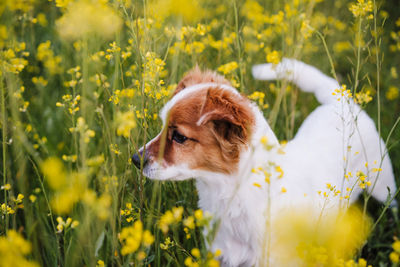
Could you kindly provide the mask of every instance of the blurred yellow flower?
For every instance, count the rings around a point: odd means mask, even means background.
[[[389,255],[389,259],[392,260],[390,261],[396,264],[400,262],[400,256],[399,254],[395,252],[391,252]]]
[[[273,63],[275,65],[279,63],[281,59],[280,53],[277,51],[275,50],[273,51],[269,53],[268,53],[266,58],[268,63]]]
[[[158,0],[150,2],[149,9],[151,15],[158,19],[163,20],[168,17],[178,17],[182,18],[186,22],[194,22],[200,20],[204,16],[205,12],[201,6],[198,0]]]
[[[399,88],[394,86],[390,86],[386,92],[385,95],[388,100],[394,100],[398,98],[399,96]]]
[[[194,217],[192,216],[191,216],[187,217],[187,218],[183,220],[183,225],[190,229],[194,229],[195,228]]]
[[[8,230],[7,235],[0,237],[0,266],[26,267],[37,267],[39,266],[36,262],[30,261],[24,257],[28,256],[31,252],[31,244],[27,241],[18,233],[14,230]]]
[[[350,42],[348,41],[339,41],[334,44],[333,49],[336,53],[340,53],[342,52],[351,50],[352,47]]]
[[[113,34],[121,28],[122,24],[122,20],[110,6],[106,2],[108,1],[82,0],[78,0],[78,1],[70,3],[67,7],[65,14],[57,21],[57,25],[58,31],[62,38],[69,40],[74,40],[83,38],[90,34],[95,34],[106,39],[112,37]]]
[[[400,254],[400,241],[398,240],[396,240],[392,245],[393,250],[396,252]]]
[[[151,233],[147,230],[143,230],[143,225],[141,221],[136,221],[133,226],[123,228],[119,236],[119,238],[122,244],[121,253],[123,255],[134,253],[139,249],[141,245],[148,247],[154,242],[154,238]]]
[[[118,112],[116,117],[117,131],[117,135],[121,136],[121,135],[129,139],[131,130],[136,127],[135,115],[132,111],[128,111],[123,113],[119,112]]]
[[[281,255],[278,266],[337,266],[338,260],[343,262],[351,260],[354,255],[357,251],[365,242],[369,234],[371,227],[371,220],[361,210],[356,207],[352,207],[346,212],[338,212],[334,210],[325,210],[322,218],[320,212],[310,207],[296,208],[296,210],[292,210],[282,213],[273,221],[272,225],[275,237],[272,246],[274,253]],[[357,264],[348,266],[366,266],[365,260],[361,260]]]
[[[351,4],[349,9],[353,14],[356,17],[360,16],[364,16],[373,10],[373,2],[369,0],[367,2],[364,0],[357,0],[357,3],[353,4]]]
[[[58,158],[52,157],[47,159],[42,163],[41,168],[42,171],[49,186],[54,190],[58,190],[62,188],[66,185],[66,175],[64,169],[63,163]]]
[[[10,190],[11,189],[11,185],[8,183],[2,186],[1,187],[2,190]]]
[[[233,62],[230,62],[226,64],[220,66],[217,70],[225,75],[226,75],[233,72],[235,70],[239,67],[238,63],[235,61],[231,61]]]

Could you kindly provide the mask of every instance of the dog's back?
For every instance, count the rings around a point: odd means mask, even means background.
[[[380,138],[373,121],[353,100],[346,90],[341,89],[337,81],[327,76],[317,69],[302,62],[291,59],[284,59],[279,65],[265,64],[253,67],[253,75],[256,79],[265,80],[285,79],[294,83],[303,91],[314,93],[321,105],[309,115],[300,128],[294,139],[289,142],[286,148],[286,154],[282,162],[286,172],[285,176],[290,178],[287,187],[297,187],[292,189],[300,194],[310,193],[315,195],[315,192],[307,192],[308,188],[324,190],[328,183],[340,190],[340,195],[352,202],[356,199],[364,187],[378,200],[382,202],[388,199],[388,189],[392,195],[396,189],[392,167],[384,142]]]

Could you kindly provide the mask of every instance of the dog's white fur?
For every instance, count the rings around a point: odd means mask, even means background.
[[[258,265],[261,259],[267,218],[267,207],[270,207],[270,216],[305,203],[318,208],[322,207],[324,200],[317,192],[325,189],[328,182],[344,192],[346,187],[351,187],[355,180],[347,181],[344,177],[346,171],[354,173],[361,171],[368,175],[368,179],[374,184],[372,195],[380,201],[385,201],[388,195],[388,187],[392,194],[396,188],[391,164],[384,143],[380,138],[372,120],[361,108],[350,99],[338,101],[332,92],[340,87],[338,83],[315,68],[295,60],[285,59],[276,66],[269,64],[258,65],[253,68],[253,75],[256,79],[265,80],[286,79],[296,84],[302,91],[314,93],[321,105],[310,114],[299,129],[294,139],[288,142],[284,150],[285,154],[276,153],[281,146],[259,109],[253,103],[252,110],[256,121],[249,148],[241,152],[238,172],[233,175],[193,170],[184,165],[165,167],[155,162],[149,166],[145,166],[144,173],[151,178],[166,180],[182,180],[194,177],[199,195],[199,204],[200,208],[211,213],[219,223],[217,234],[211,246],[213,250],[219,249],[223,252],[221,261],[226,266],[249,266]],[[205,90],[218,84],[199,84],[187,88],[174,96],[166,105],[161,114],[165,124],[169,109],[178,101],[197,90]],[[270,186],[265,182],[262,174],[251,172],[253,168],[264,166],[269,162],[273,162],[284,170],[284,177],[279,180],[278,173],[272,173]],[[350,197],[350,203],[354,202],[362,190],[356,186]],[[259,142],[265,135],[272,150],[266,150]],[[330,205],[339,207],[339,197],[337,197]],[[382,168],[381,172],[371,173],[371,167]],[[223,89],[238,92],[233,88],[224,84]],[[261,188],[254,186],[254,182],[260,184]],[[280,192],[283,187],[288,191],[285,193]],[[370,167],[364,166],[367,161]]]

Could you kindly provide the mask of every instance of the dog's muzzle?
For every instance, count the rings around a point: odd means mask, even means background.
[[[137,153],[132,156],[132,161],[137,168],[140,169],[141,167],[141,163],[143,160],[143,168],[147,164],[148,158],[146,154],[148,153],[143,153],[143,149],[140,149]]]

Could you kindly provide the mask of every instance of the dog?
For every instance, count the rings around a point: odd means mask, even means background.
[[[396,189],[391,163],[384,144],[377,131],[373,121],[340,86],[336,80],[327,76],[314,67],[293,59],[283,59],[278,65],[266,64],[253,66],[253,77],[260,80],[284,80],[294,83],[303,91],[313,93],[320,104],[305,120],[294,137],[283,148],[257,105],[241,94],[223,77],[209,70],[201,71],[198,67],[187,73],[179,83],[171,99],[159,113],[164,125],[160,134],[143,146],[132,159],[136,166],[143,169],[143,174],[151,179],[179,181],[194,178],[199,196],[199,208],[211,213],[219,225],[210,249],[222,251],[221,262],[223,266],[260,266],[265,254],[263,243],[268,216],[275,216],[285,210],[306,202],[320,209],[325,200],[321,195],[321,191],[328,186],[340,195],[329,203],[338,208],[345,201],[352,204],[363,190],[360,186],[355,186],[349,196],[344,188],[351,188],[359,177],[363,176],[362,181],[368,182],[366,188],[373,197],[382,202],[387,200]]]

